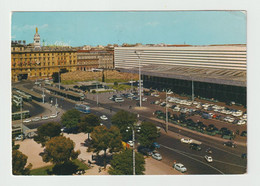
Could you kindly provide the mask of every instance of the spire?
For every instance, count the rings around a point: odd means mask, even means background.
[[[38,33],[38,28],[36,26],[36,33]]]

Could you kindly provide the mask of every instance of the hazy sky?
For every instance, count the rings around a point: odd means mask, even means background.
[[[41,43],[44,38],[46,44],[65,43],[71,46],[119,44],[126,43],[159,44],[157,43],[174,44],[187,44],[196,45],[219,44],[246,44],[246,13],[239,11],[179,11],[137,12],[128,12],[123,12],[14,12],[12,15],[12,40],[26,40],[27,43],[32,43],[36,26],[38,27],[41,38]]]

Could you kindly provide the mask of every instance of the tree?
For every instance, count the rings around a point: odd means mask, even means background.
[[[94,127],[98,126],[100,124],[100,120],[99,117],[93,114],[87,114],[89,115],[85,115],[80,119],[80,123],[78,125],[80,133],[81,132],[88,133],[88,140],[89,138],[89,133],[91,133],[92,132]]]
[[[59,81],[59,76],[60,76],[58,72],[54,72],[52,75],[52,78],[54,83],[58,83]]]
[[[108,171],[110,175],[133,175],[133,153],[131,149],[127,149],[117,154],[115,154],[110,162],[111,166]],[[143,175],[145,170],[145,166],[144,168],[145,163],[144,156],[139,153],[135,152],[135,171],[136,175]]]
[[[46,144],[45,151],[45,152],[42,157],[44,162],[53,162],[51,163],[60,165],[68,162],[77,158],[80,153],[80,151],[74,151],[75,143],[69,138],[67,138],[63,136],[59,136],[51,138]]]
[[[118,86],[118,82],[114,82],[114,85],[117,86]]]
[[[156,125],[154,123],[148,122],[142,122],[138,140],[142,146],[147,147],[151,147],[152,145],[156,140],[158,136],[157,131]]]
[[[91,144],[92,151],[98,154],[102,151],[104,152],[104,167],[106,167],[106,155],[108,148],[110,153],[117,152],[121,150],[122,148],[122,138],[119,130],[117,127],[113,126],[109,129],[108,129],[104,126],[96,126],[91,134],[92,141]]]
[[[126,111],[122,110],[120,110],[113,116],[111,120],[112,120],[112,124],[118,127],[119,128],[121,133],[123,137],[123,140],[127,140],[131,139],[131,133],[127,132],[126,131],[128,126],[133,126],[133,124],[137,121],[137,117],[136,114],[130,113]]]
[[[43,147],[44,145],[45,147],[45,143],[53,137],[58,136],[60,135],[61,129],[61,125],[58,123],[54,122],[51,122],[44,124],[37,128],[37,133],[38,135],[34,137],[34,139],[37,143],[41,143]]]
[[[24,166],[28,163],[27,162],[28,157],[18,150],[13,150],[12,153],[12,169],[13,175],[29,175],[31,167],[32,167],[32,166],[31,162],[27,167]]]
[[[80,112],[78,110],[74,109],[70,110],[69,110],[62,115],[61,120],[62,125],[69,129],[77,126],[80,120]]]

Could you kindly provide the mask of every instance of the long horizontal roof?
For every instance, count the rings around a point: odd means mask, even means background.
[[[247,85],[246,71],[242,70],[219,69],[190,67],[173,66],[167,65],[146,65],[148,66],[143,66],[141,69],[141,74],[143,75],[154,76],[158,77],[171,78],[185,80],[191,80],[201,82],[203,82],[221,84],[229,85],[246,87]],[[137,67],[131,68],[119,68],[117,69],[123,72],[138,73],[139,73],[139,70],[138,65]]]

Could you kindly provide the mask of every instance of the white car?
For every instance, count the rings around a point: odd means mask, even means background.
[[[206,155],[203,157],[207,160],[206,161],[210,163],[211,162],[213,162],[213,158],[210,156]]]
[[[46,120],[49,119],[49,116],[44,116],[43,115],[42,120]]]
[[[129,144],[130,147],[133,147],[134,144],[133,141],[128,141],[127,144]]]
[[[55,114],[53,114],[48,117],[50,118],[56,118],[58,116]]]
[[[158,153],[153,153],[152,156],[153,158],[160,161],[161,159],[162,161],[162,156]]]
[[[142,98],[142,101],[147,101],[147,98],[143,97],[145,98]]]
[[[21,134],[16,137],[15,136],[15,140],[21,140],[22,138]]]
[[[238,125],[242,125],[246,124],[245,120],[239,120],[237,124]]]
[[[183,173],[187,171],[187,169],[183,164],[179,163],[176,163],[173,165],[173,169],[174,168],[179,171]]]
[[[24,123],[28,123],[32,121],[31,119],[27,119],[23,120]]]
[[[36,117],[31,120],[33,121],[40,121],[42,119],[40,117]]]
[[[99,117],[101,118],[99,119],[104,120],[108,120],[107,116],[103,115]]]
[[[183,138],[180,140],[182,143],[186,143],[189,144],[193,142],[193,140],[188,138]]]

